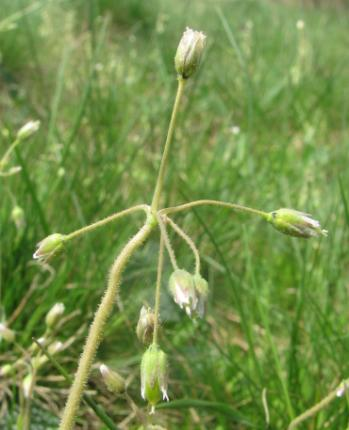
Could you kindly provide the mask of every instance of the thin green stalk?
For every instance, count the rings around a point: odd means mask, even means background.
[[[20,139],[16,139],[9,147],[6,151],[2,158],[1,158],[0,162],[0,166],[3,165],[5,165],[8,161],[8,159],[12,151],[18,146],[21,141]]]
[[[72,430],[75,422],[77,413],[79,408],[83,391],[88,379],[93,361],[102,338],[106,322],[112,310],[119,289],[122,272],[130,258],[134,253],[148,238],[154,226],[153,224],[147,222],[129,242],[125,246],[121,252],[117,257],[111,269],[109,277],[106,291],[94,317],[94,319],[90,327],[88,336],[79,362],[78,369],[75,376],[62,417],[59,430]]]
[[[195,244],[191,238],[171,219],[169,217],[165,217],[166,222],[168,222],[176,233],[184,239],[187,243],[193,252],[195,259],[195,272],[196,274],[200,274],[201,265],[199,252],[195,245]]]
[[[303,413],[291,421],[288,427],[288,430],[292,430],[299,426],[302,422],[318,413],[327,406],[335,399],[339,397],[338,392],[344,392],[347,388],[349,384],[349,378],[340,384],[337,388],[328,394],[328,395],[315,405],[307,410]]]
[[[103,219],[70,233],[64,237],[64,241],[70,240],[93,230],[99,227],[101,227],[117,219],[134,212],[142,210],[148,214],[149,206],[144,204],[139,205],[135,206],[122,211],[111,215]]]
[[[157,344],[158,340],[159,323],[160,313],[160,307],[161,285],[163,267],[164,247],[164,238],[162,233],[160,236],[159,255],[158,259],[157,276],[156,286],[155,299],[155,305],[154,310],[155,318],[154,325],[153,340],[153,344]]]
[[[158,216],[157,219],[161,233],[163,237],[165,245],[171,261],[172,267],[173,265],[174,270],[177,270],[178,268],[177,260],[168,235],[165,224],[160,216]]]
[[[169,126],[164,149],[162,157],[157,180],[153,196],[151,207],[154,213],[158,210],[159,202],[163,185],[164,175],[165,177],[165,171],[169,154],[170,146],[172,141],[175,128],[176,120],[179,109],[181,98],[182,97],[185,84],[185,80],[181,78],[178,78],[178,85],[177,92],[174,104]]]
[[[180,205],[173,207],[165,208],[159,211],[161,215],[162,214],[171,214],[195,207],[197,206],[208,205],[218,206],[232,209],[243,212],[254,214],[260,216],[264,219],[267,220],[269,213],[256,209],[237,204],[222,201],[214,200],[203,199],[205,200],[200,200]]]

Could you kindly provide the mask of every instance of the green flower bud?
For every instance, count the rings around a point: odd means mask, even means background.
[[[141,363],[141,394],[143,399],[148,401],[152,408],[150,413],[153,413],[155,405],[162,399],[168,401],[169,401],[167,392],[168,382],[168,364],[166,355],[156,344],[152,344],[143,355]]]
[[[45,261],[47,260],[62,249],[64,244],[65,236],[59,233],[55,233],[48,236],[40,242],[38,243],[36,252],[33,254],[33,258],[41,261]]]
[[[20,140],[24,140],[30,137],[37,132],[40,126],[40,121],[30,121],[27,123],[22,127],[20,129],[17,134],[17,139]]]
[[[142,306],[140,313],[139,319],[137,324],[136,331],[137,336],[140,341],[145,344],[150,344],[152,340],[155,322],[155,315],[152,309],[148,307]]]
[[[200,274],[196,274],[193,276],[193,280],[197,296],[198,302],[197,300],[197,305],[195,310],[197,315],[201,318],[203,318],[204,317],[205,309],[207,298],[209,291],[209,289],[207,281],[203,278],[202,278]]]
[[[15,225],[17,229],[18,230],[22,230],[25,226],[25,215],[23,210],[20,206],[16,205],[12,210],[11,214],[11,218]]]
[[[285,234],[290,235],[296,237],[308,238],[320,236],[320,235],[327,236],[327,230],[321,229],[320,223],[312,218],[311,215],[292,209],[283,208],[269,213],[267,220],[274,228]]]
[[[34,374],[30,373],[23,379],[22,384],[22,390],[24,397],[25,398],[27,399],[31,397],[32,393],[32,387],[33,375]]]
[[[6,341],[10,343],[14,342],[15,338],[15,332],[7,327],[4,323],[0,323],[0,339],[2,338]]]
[[[45,318],[47,328],[52,329],[59,321],[64,312],[65,308],[64,304],[62,303],[56,303],[51,309],[46,316],[46,320]]]
[[[124,378],[120,376],[117,372],[110,370],[109,367],[104,364],[102,364],[99,369],[102,376],[103,380],[109,391],[114,393],[117,394],[121,394],[125,392],[126,388],[126,384]]]
[[[14,366],[13,366],[9,364],[6,364],[0,367],[0,376],[4,377],[9,376],[10,376],[14,373],[15,369]]]
[[[177,72],[179,76],[185,79],[189,78],[196,70],[199,66],[205,44],[206,36],[201,32],[195,31],[189,28],[187,28],[182,37],[178,46],[175,58],[175,67]]]
[[[172,295],[174,300],[180,307],[182,309],[184,308],[187,313],[190,317],[195,309],[196,309],[198,301],[197,295],[192,275],[186,271],[181,269],[177,269],[171,274],[169,281],[169,289]]]

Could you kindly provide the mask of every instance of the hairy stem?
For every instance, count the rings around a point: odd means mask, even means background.
[[[146,240],[149,236],[153,227],[150,223],[146,223],[130,241],[126,245],[116,259],[110,271],[107,288],[89,330],[89,333],[79,362],[78,369],[75,376],[62,417],[59,430],[69,430],[73,429],[76,417],[85,385],[89,376],[92,364],[99,345],[102,339],[105,325],[108,318],[112,310],[119,288],[122,273],[128,261],[133,254]]]
[[[176,224],[173,220],[168,217],[165,217],[165,221],[169,223],[175,232],[185,240],[193,252],[195,259],[195,272],[196,274],[200,274],[201,263],[200,262],[200,257],[199,252],[192,239]]]
[[[161,215],[162,214],[171,214],[195,207],[197,206],[210,205],[223,207],[239,211],[254,214],[260,216],[267,221],[268,213],[257,209],[252,208],[237,204],[222,201],[214,200],[210,200],[204,199],[206,200],[200,200],[173,207],[166,208],[159,211]]]
[[[169,126],[164,149],[159,170],[157,181],[155,187],[154,193],[151,206],[153,212],[156,212],[158,209],[165,173],[170,147],[172,141],[175,128],[176,120],[179,109],[180,103],[184,88],[185,84],[185,80],[181,78],[178,78],[178,85],[177,92],[173,108]]]
[[[163,265],[164,247],[164,238],[162,234],[160,236],[159,255],[158,259],[157,276],[156,286],[155,299],[155,305],[154,309],[155,317],[154,326],[153,339],[153,343],[157,345],[158,339],[159,322],[160,314],[160,301],[161,285]]]
[[[93,230],[97,228],[105,225],[117,219],[130,214],[134,212],[143,210],[147,213],[149,210],[149,206],[144,204],[139,204],[141,205],[134,206],[125,210],[118,212],[107,217],[103,219],[77,230],[69,234],[65,235],[64,241],[67,241],[82,235]]]
[[[178,270],[178,266],[174,251],[171,244],[166,228],[166,227],[160,215],[159,217],[158,215],[157,219],[159,226],[161,234],[163,237],[164,242],[171,261],[172,267],[173,265],[174,270]]]
[[[331,392],[324,398],[319,402],[291,421],[288,427],[288,430],[292,430],[299,426],[302,422],[318,413],[327,406],[335,399],[341,396],[337,393],[343,392],[344,393],[347,389],[349,385],[349,379],[342,382],[336,389]]]

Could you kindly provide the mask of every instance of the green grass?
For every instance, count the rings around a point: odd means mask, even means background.
[[[31,118],[42,120],[41,131],[20,147],[12,162],[22,165],[22,173],[0,180],[1,270],[1,308],[5,316],[11,314],[41,269],[29,263],[37,241],[50,232],[69,232],[130,205],[150,201],[176,86],[173,58],[181,34],[186,25],[206,32],[208,47],[200,72],[189,86],[181,111],[166,184],[165,205],[171,205],[202,198],[222,199],[266,210],[289,207],[310,212],[329,230],[328,238],[302,241],[283,236],[257,220],[218,208],[198,208],[190,214],[175,216],[201,249],[204,275],[209,281],[211,293],[206,322],[195,325],[170,302],[165,283],[171,269],[167,259],[162,298],[163,344],[171,363],[170,397],[174,400],[153,419],[169,428],[208,429],[285,429],[292,418],[317,402],[349,375],[348,252],[349,203],[348,138],[349,62],[347,53],[349,9],[345,7],[303,7],[262,0],[202,2],[140,1],[0,1],[0,155],[4,152],[18,128]],[[135,214],[135,224],[122,220],[69,244],[65,253],[51,262],[56,274],[49,286],[36,291],[13,326],[24,346],[30,343],[31,336],[41,334],[44,316],[54,302],[63,301],[69,312],[79,309],[88,323],[106,284],[107,271],[117,253],[143,220]],[[128,388],[138,405],[145,406],[140,397],[138,369],[142,352],[134,333],[139,310],[144,300],[151,302],[156,275],[157,239],[155,235],[128,265],[121,292],[125,313],[114,312],[97,359],[106,361],[125,376],[136,375]],[[343,397],[299,428],[316,430],[348,428],[349,405]],[[131,412],[123,400],[109,399],[107,411],[118,423]],[[18,235],[10,216],[15,201],[25,210],[26,228]],[[173,237],[180,264],[190,270],[193,262],[186,245]],[[82,347],[81,336],[62,361],[73,373]],[[299,60],[300,31],[295,27],[298,19],[304,19],[304,59]],[[82,316],[68,323],[63,338],[75,333],[81,325]],[[261,392],[265,389],[270,416],[270,427],[266,423]],[[15,29],[1,24],[11,14]],[[241,127],[238,136],[231,132],[234,125]],[[93,383],[98,383],[98,373],[93,373]]]

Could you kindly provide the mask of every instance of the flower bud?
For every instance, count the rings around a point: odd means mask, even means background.
[[[207,298],[209,290],[208,284],[206,280],[202,278],[200,274],[196,274],[193,276],[193,280],[197,296],[197,305],[195,310],[197,315],[201,318],[205,317],[204,316]]]
[[[140,313],[139,319],[137,324],[136,331],[137,336],[140,341],[145,344],[150,344],[152,340],[155,322],[155,314],[152,309],[148,307],[142,306]]]
[[[152,408],[151,412],[154,413],[154,407],[161,399],[169,401],[167,392],[168,380],[168,364],[166,355],[156,344],[152,344],[143,355],[141,363],[141,394],[143,399],[148,401]]]
[[[186,313],[190,316],[196,308],[198,300],[192,275],[186,271],[181,269],[177,269],[171,274],[169,281],[169,289],[172,295],[175,302],[179,305],[181,309],[185,309]]]
[[[179,76],[185,79],[189,78],[196,70],[199,66],[205,44],[206,36],[201,32],[195,31],[187,27],[183,35],[178,46],[175,58],[175,67],[177,72]]]
[[[31,397],[32,393],[32,387],[33,375],[34,374],[30,373],[23,379],[22,384],[22,389],[24,397],[25,398],[27,399]]]
[[[52,329],[57,323],[60,319],[64,312],[65,308],[64,304],[62,303],[56,303],[51,309],[46,316],[46,320],[45,318],[47,328]]]
[[[117,373],[118,372],[113,371],[107,366],[104,364],[102,364],[99,369],[102,376],[104,382],[109,391],[114,393],[117,394],[121,394],[125,392],[126,388],[126,384],[124,378]]]
[[[10,343],[14,342],[15,338],[15,332],[7,327],[4,323],[0,323],[0,338],[2,338],[6,341]]]
[[[38,243],[36,252],[33,254],[33,258],[41,261],[45,261],[61,250],[63,247],[65,236],[59,233],[55,233],[48,236],[40,242]]]
[[[27,123],[22,127],[20,129],[17,133],[17,139],[20,140],[24,140],[30,137],[37,132],[40,126],[40,121],[30,121]]]
[[[11,218],[15,225],[17,229],[18,230],[22,230],[25,226],[25,215],[23,209],[19,206],[17,205],[13,207],[11,214]]]
[[[0,367],[0,376],[4,377],[9,376],[13,374],[15,369],[13,368],[15,367],[9,364],[6,364]]]
[[[312,218],[311,215],[292,209],[283,208],[269,213],[267,220],[274,228],[285,234],[297,237],[308,238],[320,236],[320,235],[327,236],[327,230],[321,229],[320,223]]]

